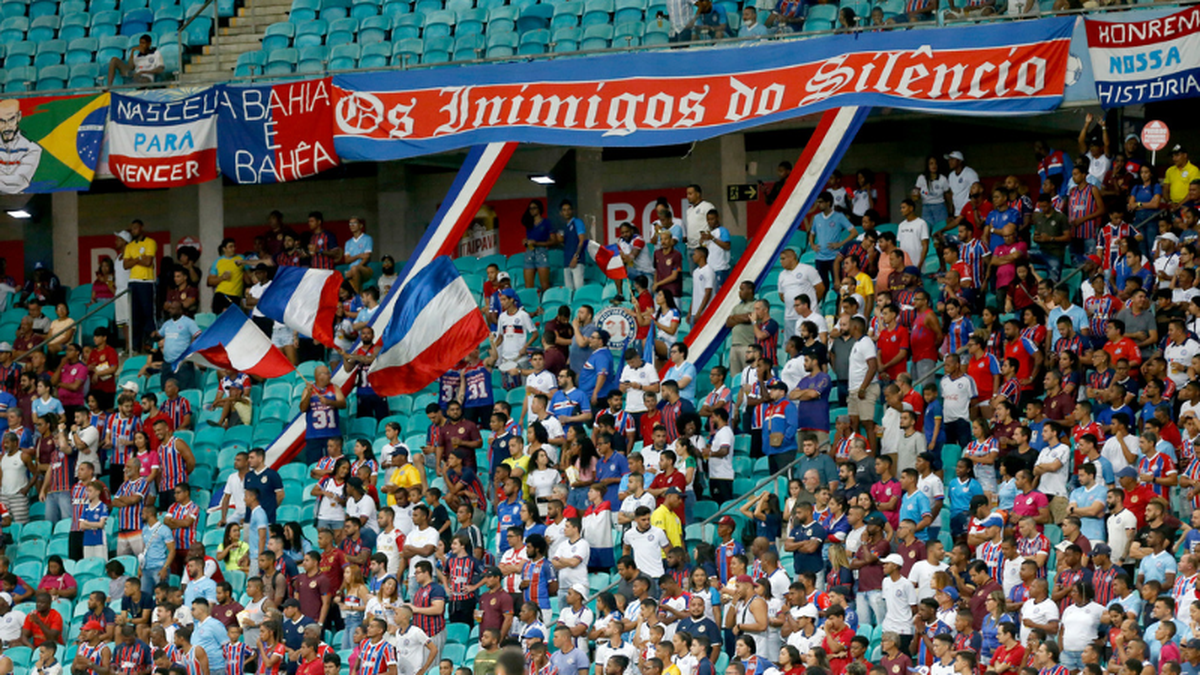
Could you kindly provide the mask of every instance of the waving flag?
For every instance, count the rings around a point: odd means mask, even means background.
[[[395,303],[395,309],[382,337],[382,347],[368,374],[368,380],[372,388],[381,396],[393,396],[417,392],[449,370],[488,337],[489,330],[470,290],[448,256],[441,256],[416,274],[405,285]]]
[[[869,112],[870,108],[850,106],[824,112],[813,135],[809,141],[781,193],[744,253],[739,259],[730,275],[700,318],[694,324],[685,341],[689,348],[689,361],[695,364],[705,364],[719,350],[729,329],[725,325],[725,318],[731,314],[733,306],[739,303],[738,288],[745,280],[760,285],[802,217],[811,207],[820,191],[824,189],[830,174],[840,161]]]
[[[614,243],[603,247],[596,240],[589,239],[587,243],[589,253],[599,269],[610,279],[627,279],[627,271]]]
[[[338,303],[338,290],[343,282],[343,276],[337,271],[289,267],[278,267],[275,276],[259,301],[257,307],[262,314],[328,347],[334,347],[333,326]]]
[[[205,331],[194,341],[186,352],[172,367],[177,368],[179,363],[188,361],[211,368],[224,368],[265,378],[273,378],[285,375],[295,370],[290,361],[252,321],[236,306],[231,306]]]
[[[400,281],[394,285],[369,323],[380,336],[388,325],[403,287],[414,275],[438,257],[453,253],[516,149],[516,143],[491,143],[472,148],[459,171],[448,194],[400,275]],[[277,468],[291,461],[303,446],[305,441],[306,419],[301,414],[293,420],[279,437],[266,449],[266,461],[270,466]],[[334,374],[333,382],[347,392],[354,385],[353,371],[341,368]]]

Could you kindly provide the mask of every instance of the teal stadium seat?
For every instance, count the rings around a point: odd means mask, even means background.
[[[518,32],[525,33],[530,31],[548,29],[554,13],[554,8],[549,5],[532,5],[521,9],[518,15],[516,23]]]
[[[423,35],[427,43],[426,52],[431,51],[429,41],[433,38],[441,38],[450,36],[456,21],[454,13],[447,10],[439,10],[430,13],[425,16],[425,20],[423,28]],[[451,48],[443,49],[434,49],[434,51],[444,51],[449,52]]]
[[[83,88],[95,86],[101,82],[100,78],[102,74],[100,64],[88,62],[70,65],[70,78],[68,84],[69,88]]]
[[[316,19],[318,10],[320,6],[319,0],[293,0],[292,6],[289,15],[289,21],[293,23],[300,23]]]
[[[404,38],[395,43],[392,56],[392,61],[393,65],[413,65],[419,63],[421,55],[424,49],[424,43],[418,38]]]
[[[546,53],[550,37],[549,29],[536,29],[522,33],[518,49],[518,54],[523,55],[537,55]],[[536,301],[537,290],[532,289],[526,289],[522,288],[517,292],[532,292]]]
[[[359,61],[359,68],[382,68],[388,65],[393,45],[389,42],[379,42],[362,45],[361,55]]]
[[[36,54],[37,44],[31,41],[23,41],[7,45],[5,63],[5,67],[9,69],[23,67],[32,65]]]
[[[91,63],[94,57],[99,50],[99,39],[90,37],[82,37],[69,41],[65,57],[65,63],[69,65],[84,64]]]
[[[584,12],[582,19],[582,27],[588,27],[598,25],[611,25],[612,19],[611,15],[615,12],[615,5],[613,0],[586,0]]]
[[[333,21],[330,25],[325,44],[330,47],[338,45],[353,43],[358,32],[358,20],[351,18],[344,18]]]
[[[63,62],[67,48],[67,43],[63,40],[52,39],[38,42],[37,54],[35,58],[34,65],[40,69],[48,66],[59,65]]]
[[[350,17],[355,18],[360,20],[379,15],[380,5],[373,0],[354,0],[350,9]]]
[[[126,53],[126,47],[128,43],[128,39],[124,36],[108,35],[99,38],[99,50],[97,54],[97,63],[107,64],[111,58],[122,58]]]
[[[550,26],[553,31],[562,28],[575,27],[579,26],[580,21],[583,11],[583,2],[580,0],[572,0],[555,6]]]
[[[482,35],[487,19],[487,11],[483,9],[464,9],[456,12],[456,20],[455,35],[459,37],[467,35]],[[476,270],[462,270],[465,272],[473,272]]]
[[[382,10],[382,16],[394,17],[407,14],[412,12],[412,5],[406,0],[394,0],[384,3]]]
[[[306,73],[310,74],[322,72],[325,68],[325,63],[329,56],[329,47],[321,45],[310,45],[300,49],[299,60],[296,71],[298,73]]]
[[[318,46],[322,44],[328,29],[328,22],[323,19],[316,19],[298,24],[293,42],[293,46],[298,49],[310,46]]]
[[[90,19],[90,15],[84,12],[74,12],[63,15],[59,27],[59,38],[70,41],[87,36],[87,30]],[[90,300],[90,291],[87,299]]]
[[[29,11],[29,17],[32,19],[48,16],[53,16],[57,17],[59,10],[57,0],[35,0],[30,4]]]
[[[65,89],[70,76],[68,66],[59,64],[44,67],[39,70],[37,89],[43,91]]]
[[[263,63],[264,53],[260,51],[248,51],[239,55],[235,68],[235,77],[245,77],[255,75],[261,75],[263,71]]]
[[[455,38],[453,53],[453,60],[458,61],[467,61],[479,58],[485,48],[485,41],[482,35],[477,33],[466,34]]]
[[[155,19],[154,11],[147,9],[135,9],[124,13],[120,26],[120,34],[127,36],[138,36],[150,31]]]
[[[299,54],[297,48],[273,49],[268,55],[265,70],[265,75],[282,75],[291,74],[294,70],[299,58]]]
[[[421,29],[424,24],[424,13],[413,13],[409,14],[396,16],[393,20],[392,35],[393,42],[410,38],[419,38]],[[418,51],[418,53],[423,52],[424,48]]]
[[[32,66],[24,66],[6,70],[6,75],[4,89],[5,93],[17,93],[29,91],[33,89],[36,83],[37,77],[37,70]]]
[[[358,44],[365,45],[384,42],[388,39],[388,34],[391,27],[391,22],[386,16],[371,16],[361,20],[358,36]]]
[[[328,67],[329,70],[348,70],[357,67],[361,48],[359,44],[341,44],[333,47],[330,52]]]
[[[291,44],[296,32],[296,24],[290,21],[271,24],[266,30],[262,42],[262,51],[269,52],[276,49],[282,49],[291,46]]]
[[[615,6],[614,23],[618,25],[622,24],[642,21],[647,16],[644,14],[646,6],[644,0],[617,0]]]
[[[0,14],[6,18],[19,17],[24,18],[27,12],[27,3],[23,0],[6,0],[0,4]]]
[[[60,23],[60,18],[56,15],[49,16],[39,16],[32,19],[27,39],[34,42],[42,42],[51,40],[55,38],[58,32]]]
[[[489,32],[487,43],[487,58],[494,58],[512,56],[515,54],[518,43],[518,38],[516,34],[511,32],[498,34]]]
[[[0,43],[9,44],[16,42],[24,41],[30,25],[29,19],[23,16],[11,16],[3,19],[0,23]],[[24,5],[22,5],[22,11],[24,11]]]
[[[613,42],[613,47],[635,47],[640,45],[640,39],[644,31],[644,27],[641,21],[631,23],[625,23],[616,25],[614,29]]]
[[[450,61],[450,53],[453,48],[453,39],[448,36],[440,36],[425,39],[425,47],[421,62],[424,63],[438,63]]]

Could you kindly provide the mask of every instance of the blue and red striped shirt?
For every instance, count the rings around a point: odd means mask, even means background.
[[[316,252],[312,254],[310,261],[310,266],[315,269],[321,269],[332,270],[336,267],[333,258],[325,253],[327,251],[331,249],[337,248],[337,242],[336,235],[330,232],[322,231],[312,235],[309,241],[309,245],[314,247]]]
[[[1114,599],[1115,595],[1112,588],[1112,584],[1118,574],[1122,569],[1114,563],[1107,571],[1098,566],[1093,570],[1092,577],[1092,581],[1095,592],[1095,601],[1103,606],[1107,607],[1110,601]]]
[[[188,478],[186,466],[182,455],[177,447],[178,440],[172,435],[159,446],[161,472],[158,481],[158,488],[160,493],[171,491],[178,485],[186,482]]]
[[[111,439],[113,449],[112,462],[117,465],[124,465],[130,457],[136,457],[136,451],[133,445],[133,436],[141,427],[140,419],[134,417],[126,418],[119,414],[115,414],[110,416],[107,422],[105,436]]]
[[[162,412],[170,418],[174,429],[177,429],[181,427],[186,416],[192,413],[191,406],[187,399],[179,395],[174,399],[166,398],[161,407]]]
[[[447,590],[450,601],[460,601],[469,599],[474,596],[474,592],[467,587],[478,582],[482,574],[482,566],[479,560],[469,555],[456,556],[450,555],[445,558],[444,569],[448,584]]]
[[[226,675],[242,675],[244,672],[244,667],[247,660],[254,652],[250,647],[241,642],[228,642],[221,647],[226,665]]]
[[[1068,193],[1067,214],[1072,221],[1095,211],[1097,207],[1093,186],[1085,181],[1082,185],[1073,185]],[[1096,237],[1100,220],[1097,216],[1078,225],[1073,228],[1073,236],[1082,239],[1091,239]]]
[[[199,510],[196,504],[189,500],[186,504],[172,503],[168,509],[167,514],[171,517],[178,520],[193,518],[193,522],[189,527],[174,529],[173,534],[177,551],[187,551],[196,539],[197,523],[199,516]]]
[[[412,604],[419,608],[428,608],[432,606],[432,601],[440,599],[445,601],[447,597],[446,591],[440,584],[431,583],[418,589],[412,598]],[[425,632],[431,639],[445,630],[445,615],[414,614],[412,623]]]
[[[524,589],[524,598],[526,602],[531,602],[543,609],[550,607],[550,600],[549,583],[555,580],[556,576],[552,566],[544,557],[536,561],[529,561],[525,563],[522,573],[522,581],[528,582],[528,587]]]
[[[716,551],[716,560],[718,576],[722,584],[727,583],[730,575],[729,566],[729,561],[735,556],[744,553],[744,548],[742,544],[736,540],[732,540],[718,545]]]
[[[1157,478],[1162,478],[1178,473],[1174,462],[1165,453],[1156,452],[1153,457],[1142,457],[1138,463],[1138,472],[1150,474]],[[1152,483],[1151,487],[1158,496],[1166,497],[1168,492],[1168,486]]]
[[[139,500],[133,504],[125,506],[117,507],[118,531],[140,531],[142,527],[142,513],[143,501]],[[146,478],[139,477],[131,481],[125,481],[118,489],[114,497],[128,497],[137,495],[144,499],[148,491],[148,482]]]

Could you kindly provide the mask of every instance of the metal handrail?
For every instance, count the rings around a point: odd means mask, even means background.
[[[98,306],[86,313],[83,317],[76,319],[72,325],[48,336],[37,345],[15,357],[11,360],[14,362],[20,361],[35,352],[45,349],[51,341],[69,331],[81,329],[83,322],[129,293],[129,289],[127,288],[114,295],[115,296],[106,302]]]
[[[381,67],[326,70],[326,74],[369,73],[513,62],[545,61],[566,57],[673,50],[682,47],[728,47],[774,41],[805,39],[840,34],[860,34],[894,30],[923,30],[962,25],[1024,20],[1047,17],[1092,15],[1149,9],[1166,9],[1196,5],[1198,0],[1183,0],[1150,5],[1135,5],[1066,10],[1046,15],[1012,17],[1005,15],[957,19],[880,27],[860,27],[756,37],[737,37],[655,45],[631,46],[569,52],[483,58],[443,63],[410,65],[406,63]],[[110,90],[137,90],[171,88],[183,86],[204,86],[222,82],[245,83],[295,79],[296,73],[276,76],[253,75],[241,76],[222,76],[219,72],[187,83],[176,81],[139,84],[114,85]],[[104,86],[81,88],[15,92],[5,94],[10,98],[87,93],[105,91]],[[1090,106],[1094,101],[1082,103]],[[214,33],[218,27],[214,21]]]

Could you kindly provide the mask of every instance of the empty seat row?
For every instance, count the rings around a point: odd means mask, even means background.
[[[70,88],[85,88],[94,87],[102,83],[105,72],[98,63],[81,63],[70,65],[52,65],[39,68],[34,66],[12,67],[5,66],[5,79],[3,87],[6,93],[16,93],[35,90],[54,90]]]

